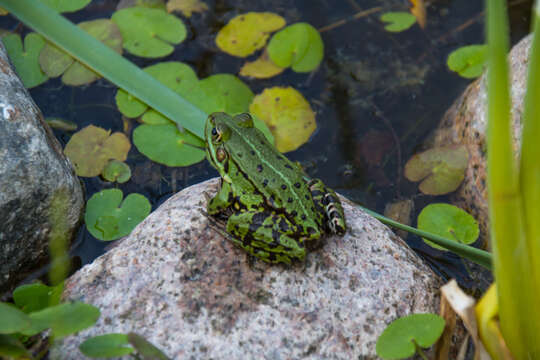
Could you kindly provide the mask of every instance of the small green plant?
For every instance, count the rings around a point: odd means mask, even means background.
[[[408,29],[416,23],[417,19],[413,14],[406,12],[389,12],[381,15],[380,20],[385,23],[385,30],[392,32],[400,32],[404,31]]]
[[[448,56],[447,63],[449,69],[457,73],[464,78],[475,78],[481,75],[486,65],[487,59],[487,45],[470,45],[461,47],[455,50]]]

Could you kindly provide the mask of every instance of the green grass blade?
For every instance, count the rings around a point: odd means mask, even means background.
[[[112,50],[91,36],[39,1],[33,0],[0,0],[0,5],[28,26],[62,48],[83,63],[110,81],[195,134],[202,138],[207,114],[197,107],[193,105],[140,69],[135,65]]]

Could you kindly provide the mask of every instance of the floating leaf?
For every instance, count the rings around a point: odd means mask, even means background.
[[[461,47],[455,50],[448,56],[447,63],[448,67],[453,71],[458,73],[461,76],[465,78],[474,78],[480,76],[487,62],[487,45],[470,45]]]
[[[114,333],[97,336],[87,339],[82,343],[79,346],[80,351],[85,355],[93,358],[114,357],[118,357],[132,353],[135,349],[129,345],[128,337],[126,334]]]
[[[189,18],[195,12],[199,12],[201,13],[208,10],[208,6],[204,2],[200,0],[169,0],[166,6],[169,13],[179,11],[185,16]]]
[[[51,305],[51,297],[54,293],[54,288],[40,283],[34,283],[32,284],[28,284],[22,285],[16,288],[13,293],[13,298],[14,302],[23,312],[28,313],[38,311],[43,309],[50,305]]]
[[[274,35],[270,41],[267,50],[272,61],[277,65],[285,68],[291,66],[295,72],[309,72],[318,67],[323,58],[324,46],[319,32],[309,24],[305,23],[296,23],[285,28]]]
[[[121,32],[124,41],[123,45],[126,50],[135,55],[150,58],[155,58],[169,55],[174,49],[173,45],[181,43],[186,37],[187,31],[182,21],[176,17],[161,10],[141,7],[124,8],[118,11],[113,14],[112,19],[118,26]]]
[[[445,325],[444,319],[435,314],[424,313],[426,314],[413,314],[396,320],[389,324],[377,340],[376,349],[377,355],[384,359],[401,359],[413,356],[416,352],[416,348],[415,343],[422,348],[427,348],[434,344],[443,332]]]
[[[64,303],[29,314],[33,324],[33,329],[30,331],[25,330],[21,332],[26,335],[31,335],[48,328],[52,328],[52,333],[55,339],[60,339],[66,336],[87,328],[95,324],[100,315],[99,309],[94,306],[80,302],[72,302],[68,303]]]
[[[62,82],[68,85],[77,86],[90,83],[101,77],[99,75],[79,62],[74,60],[71,56],[51,43],[47,43],[40,54],[39,60],[41,67],[46,74],[51,77],[55,77],[63,74],[62,78]],[[115,23],[107,19],[97,19],[91,21],[81,22],[78,26],[92,36],[105,44],[118,53],[122,53],[122,38],[119,30]]]
[[[90,125],[73,135],[64,150],[65,155],[69,158],[74,165],[77,175],[85,177],[90,177],[99,175],[109,160],[112,159],[123,161],[127,158],[127,154],[131,146],[129,141],[123,133],[117,132],[110,136],[110,131],[91,125]]]
[[[116,160],[112,160],[108,162],[108,163],[102,171],[102,175],[105,180],[112,182],[125,183],[130,179],[131,175],[131,171],[129,167],[126,163]]]
[[[263,79],[272,77],[277,75],[283,72],[285,68],[280,67],[273,63],[269,57],[267,51],[264,51],[260,57],[254,61],[250,62],[246,62],[242,67],[239,74],[242,76]]]
[[[28,352],[23,345],[15,336],[7,335],[0,334],[0,355],[7,356],[9,359],[14,358],[18,359],[22,356],[25,356],[25,358],[32,358]]]
[[[152,160],[156,162],[170,166],[187,166],[198,162],[204,159],[206,153],[199,148],[204,148],[205,144],[197,137],[186,131],[180,132],[176,126],[172,124],[160,125],[146,125],[144,124],[137,127],[133,133],[133,142],[139,151]]]
[[[392,32],[400,32],[406,30],[412,26],[416,22],[416,18],[413,14],[406,12],[389,12],[381,15],[380,20],[385,23],[387,23],[385,26],[385,30]]]
[[[478,222],[469,214],[463,210],[453,205],[441,203],[427,205],[421,212],[418,217],[418,229],[429,232],[465,244],[471,244],[478,238],[479,232]],[[435,248],[442,250],[446,249],[433,243],[428,240],[424,239],[427,244]]]
[[[200,81],[199,84],[204,96],[188,96],[188,99],[208,114],[215,112],[224,112],[233,114],[246,112],[253,98],[254,94],[247,85],[235,76],[230,74],[215,74]]]
[[[131,332],[127,334],[129,342],[133,345],[142,358],[146,360],[170,360],[167,356],[151,343],[141,336],[135,333]]]
[[[77,124],[71,121],[59,118],[49,117],[44,119],[46,120],[45,121],[51,128],[66,131],[73,131],[77,130]]]
[[[29,317],[23,312],[11,304],[0,302],[0,317],[3,321],[0,321],[0,334],[8,334],[12,333],[19,332],[27,328],[31,325],[31,321]]]
[[[446,194],[457,189],[461,183],[464,177],[464,172],[468,163],[468,152],[465,146],[461,145],[451,145],[447,146],[434,148],[415,155],[405,164],[405,177],[409,180],[414,182],[423,180],[419,186],[420,191],[425,194],[434,195]]]
[[[248,13],[239,15],[230,20],[229,23],[220,30],[216,38],[216,45],[223,51],[231,55],[239,57],[245,57],[253,53],[257,50],[263,47],[266,43],[270,33],[282,28],[285,24],[285,19],[276,14],[268,12],[250,12]]]
[[[58,12],[73,12],[79,10],[83,8],[89,4],[91,0],[39,0]]]
[[[274,87],[263,90],[263,93],[256,96],[250,106],[250,112],[254,114],[264,121],[270,129],[275,137],[275,144],[277,149],[282,152],[288,152],[296,149],[307,141],[316,128],[315,115],[306,99],[298,91],[291,87]]]
[[[43,73],[39,65],[38,60],[39,54],[45,45],[45,40],[39,35],[35,33],[29,33],[24,40],[24,50],[21,38],[18,34],[12,34],[4,36],[2,40],[5,46],[10,59],[13,64],[18,75],[26,88],[31,88],[39,85],[48,80],[47,75]]]
[[[127,235],[132,231],[134,227],[142,221],[150,212],[151,206],[148,200],[142,195],[135,193],[130,194],[122,201],[123,195],[122,191],[118,189],[107,189],[95,194],[88,200],[85,215],[85,221],[88,231],[95,237],[101,240],[114,240]]]

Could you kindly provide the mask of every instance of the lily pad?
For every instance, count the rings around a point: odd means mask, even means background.
[[[283,72],[286,69],[278,66],[272,62],[268,55],[267,51],[264,51],[260,57],[254,61],[250,62],[246,62],[242,67],[239,74],[246,77],[251,77],[261,79],[269,78],[277,75]]]
[[[96,238],[107,241],[114,240],[127,235],[132,231],[134,227],[142,221],[150,212],[151,206],[147,198],[142,195],[134,193],[130,194],[122,201],[123,195],[122,191],[118,189],[107,189],[95,194],[88,200],[85,215],[85,221],[88,231]]]
[[[264,121],[271,131],[275,138],[275,144],[277,149],[282,152],[286,152],[294,150],[309,140],[311,134],[315,131],[316,127],[315,115],[309,104],[300,92],[291,87],[272,87],[264,90],[263,93],[256,96],[250,106],[250,112],[254,114],[259,118]]]
[[[126,50],[135,55],[143,57],[152,58],[162,57],[170,54],[174,49],[174,45],[181,43],[186,38],[187,32],[186,27],[180,19],[161,10],[141,7],[132,7],[123,9],[115,12],[111,19],[118,25],[124,41],[123,45]]]
[[[35,33],[29,33],[24,40],[24,49],[20,35],[16,34],[5,35],[2,39],[10,59],[13,64],[18,75],[26,88],[31,88],[39,85],[48,80],[47,76],[41,69],[38,62],[39,54],[45,45],[45,40],[39,35]]]
[[[475,242],[479,235],[479,227],[477,221],[469,214],[463,210],[453,205],[441,203],[427,205],[421,212],[418,217],[418,228],[420,229],[461,243],[468,244]],[[442,250],[446,249],[433,243],[428,240],[424,239],[427,244],[435,248]]]
[[[253,98],[254,94],[246,84],[235,76],[230,74],[215,74],[204,79],[199,82],[200,89],[202,90],[203,96],[193,96],[193,95],[186,97],[208,114],[215,112],[224,112],[233,114],[246,112]]]
[[[22,285],[16,288],[13,293],[13,298],[15,303],[23,312],[28,313],[38,311],[52,305],[57,305],[59,302],[59,293],[58,291],[59,287],[50,287],[40,283],[35,283],[29,284]]]
[[[110,182],[114,182],[123,183],[127,182],[131,176],[131,172],[130,168],[126,163],[116,160],[110,160],[103,170],[101,176],[106,180]]]
[[[208,6],[204,2],[200,0],[169,0],[166,6],[168,13],[175,12],[180,12],[187,17],[191,17],[192,13],[197,12],[201,13],[208,10]]]
[[[73,135],[64,150],[65,155],[69,158],[74,165],[77,175],[85,177],[90,177],[99,175],[109,160],[114,159],[124,161],[131,146],[129,141],[123,133],[117,132],[111,135],[110,131],[91,125],[90,125]]]
[[[387,23],[385,26],[385,30],[392,32],[400,32],[406,30],[412,26],[417,20],[413,14],[406,12],[389,12],[381,15],[380,20],[385,23]]]
[[[271,32],[281,29],[286,23],[284,18],[276,14],[268,12],[251,12],[239,15],[231,19],[228,24],[220,30],[216,38],[216,45],[223,51],[231,55],[239,57],[245,57],[250,55],[260,48],[264,47]]]
[[[424,313],[426,314],[413,314],[396,320],[389,324],[377,340],[376,349],[377,355],[384,359],[402,359],[412,357],[416,352],[416,348],[415,343],[422,348],[427,348],[433,345],[437,339],[441,336],[445,326],[445,322],[443,318],[435,314]]]
[[[157,125],[148,125],[144,124],[137,127],[133,133],[133,142],[139,151],[152,160],[156,162],[170,166],[187,166],[199,162],[205,158],[205,152],[199,148],[204,148],[205,144],[197,137],[186,131],[179,131],[177,127],[173,124]]]
[[[470,45],[461,47],[455,50],[448,56],[447,63],[449,69],[457,73],[464,78],[475,78],[481,75],[487,63],[487,45]]]
[[[58,12],[62,13],[67,12],[73,12],[81,9],[85,7],[89,4],[91,0],[40,0],[40,1]]]
[[[39,57],[39,61],[42,69],[49,77],[56,77],[62,75],[62,82],[68,85],[76,86],[90,83],[102,77],[95,72],[73,58],[68,54],[51,43],[47,43],[41,52]],[[121,55],[122,52],[122,38],[119,30],[115,23],[107,19],[97,19],[91,21],[81,22],[78,26],[89,34],[102,42]]]
[[[130,346],[127,334],[111,333],[108,334],[97,336],[87,339],[79,345],[79,348],[83,354],[89,357],[95,358],[114,357],[118,357],[132,353],[135,349]]]
[[[422,180],[419,186],[420,191],[425,194],[432,195],[440,195],[449,193],[457,189],[461,183],[464,177],[464,173],[468,163],[468,152],[465,146],[461,145],[451,145],[447,146],[434,148],[415,155],[405,164],[405,177],[409,180],[414,182]]]
[[[310,72],[318,67],[323,58],[324,50],[324,45],[318,31],[312,25],[305,23],[296,23],[285,28],[275,34],[270,41],[267,50],[272,61],[277,65],[285,68],[291,66],[295,72]]]

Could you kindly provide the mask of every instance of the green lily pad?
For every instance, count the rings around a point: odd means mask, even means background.
[[[312,25],[305,23],[296,23],[285,28],[275,34],[270,41],[267,50],[271,60],[277,65],[285,68],[291,66],[295,72],[310,72],[318,67],[323,58],[324,50],[324,45],[318,31]]]
[[[49,117],[44,119],[46,120],[45,121],[51,128],[66,131],[73,131],[77,130],[77,124],[71,121],[59,118]]]
[[[68,54],[51,43],[47,43],[41,52],[39,58],[40,65],[44,72],[50,77],[56,77],[62,75],[62,82],[68,85],[77,86],[90,83],[101,77],[100,75],[74,59]],[[91,21],[81,22],[78,26],[89,34],[105,44],[118,53],[122,54],[122,38],[119,30],[115,23],[107,19],[97,19]]]
[[[169,0],[166,6],[168,13],[176,12],[180,12],[186,17],[191,17],[192,13],[197,12],[201,13],[208,10],[208,6],[204,2],[200,0]]]
[[[39,85],[48,80],[47,76],[41,69],[38,62],[39,54],[45,45],[45,40],[39,35],[35,33],[29,33],[24,40],[24,49],[21,37],[17,34],[12,34],[4,36],[2,40],[6,48],[9,57],[15,68],[15,69],[23,84],[27,88],[31,88]]]
[[[0,356],[5,356],[9,358],[9,359],[13,358],[18,359],[22,357],[26,358],[31,359],[31,355],[28,352],[24,346],[15,336],[9,335],[0,334]]]
[[[402,359],[412,357],[416,352],[416,347],[414,343],[423,348],[427,348],[433,345],[441,335],[445,326],[445,322],[443,318],[435,314],[424,313],[426,314],[413,314],[396,320],[389,324],[377,340],[376,349],[377,355],[384,359]]]
[[[91,177],[99,175],[103,170],[109,160],[114,159],[122,161],[126,159],[131,145],[128,139],[123,133],[117,132],[111,135],[109,131],[92,125],[91,124],[73,135],[64,150],[65,155],[70,159],[74,166],[77,175],[85,177]]]
[[[455,50],[448,56],[447,63],[449,69],[457,73],[464,78],[475,78],[481,75],[487,63],[487,45],[470,45],[461,47]]]
[[[179,131],[177,127],[173,124],[157,125],[148,125],[144,124],[137,127],[133,133],[133,142],[139,151],[152,160],[156,162],[170,166],[187,166],[199,162],[205,158],[205,152],[199,148],[204,148],[205,144],[197,137],[186,131]]]
[[[281,152],[286,152],[294,150],[309,140],[311,134],[315,131],[316,127],[315,115],[309,104],[300,92],[291,87],[272,87],[264,90],[262,94],[257,95],[253,100],[249,108],[251,112],[263,121],[269,128],[275,138],[275,146]]]
[[[32,321],[32,328],[23,330],[22,333],[26,335],[32,335],[40,332],[46,329],[50,328],[55,339],[59,339],[87,328],[95,324],[100,315],[99,309],[94,306],[80,302],[69,302],[46,308],[40,311],[28,314]]]
[[[468,244],[475,242],[479,235],[479,227],[477,221],[469,214],[465,211],[453,205],[441,203],[427,205],[421,212],[418,217],[418,229],[429,232],[461,243]],[[422,239],[429,245],[437,249],[446,250],[446,249],[425,239]]]
[[[163,62],[146,68],[143,70],[183,97],[188,97],[190,93],[198,91],[198,79],[194,71],[189,65],[179,62]],[[116,102],[119,110],[124,116],[132,118],[140,116],[144,113],[142,121],[149,124],[167,124],[172,122],[154,110],[147,111],[148,106],[129,94],[122,90],[118,90],[116,97]]]
[[[418,188],[422,193],[430,195],[440,195],[449,193],[457,189],[461,183],[464,177],[464,173],[468,163],[468,151],[464,145],[451,145],[447,146],[434,148],[415,155],[406,163],[404,173],[406,178],[411,181],[416,182],[422,180]]]
[[[122,201],[123,195],[122,191],[118,189],[107,189],[95,194],[88,200],[85,215],[85,221],[88,231],[96,238],[107,241],[114,240],[127,235],[132,231],[134,227],[142,221],[150,213],[151,207],[150,202],[142,195],[134,193],[129,195]]]
[[[381,15],[380,20],[385,23],[387,23],[385,26],[385,30],[392,32],[401,32],[408,29],[416,22],[416,18],[413,14],[406,12],[389,12]]]
[[[164,360],[170,360],[164,353],[151,343],[141,336],[135,333],[131,332],[127,334],[130,344],[135,347],[137,351],[143,359]]]
[[[23,312],[28,313],[38,311],[52,305],[57,305],[59,301],[58,287],[50,287],[40,283],[35,283],[29,284],[22,285],[16,288],[13,293],[13,298],[15,303]]]
[[[239,57],[245,57],[250,55],[260,48],[264,47],[271,32],[281,29],[286,23],[284,18],[276,14],[268,12],[251,12],[238,15],[230,20],[228,24],[219,31],[216,38],[216,45],[223,51],[231,55]]]
[[[91,0],[40,0],[40,1],[58,12],[62,13],[67,12],[73,12],[81,9],[85,7],[89,4]]]
[[[201,95],[195,92],[189,95],[187,99],[199,107],[208,114],[215,112],[224,112],[233,114],[247,112],[254,95],[250,89],[245,83],[235,76],[230,74],[215,74],[204,79],[199,82],[199,86],[202,91]]]
[[[181,43],[186,37],[187,31],[182,21],[176,17],[158,9],[153,9],[141,7],[132,7],[117,11],[113,14],[112,19],[118,26],[121,32],[124,41],[123,45],[126,50],[135,55],[143,57],[152,58],[162,57],[170,54],[174,49],[174,45]]]
[[[166,11],[166,6],[164,0],[120,0],[115,10],[119,10],[124,8],[135,7],[135,6],[140,7],[144,7],[158,9],[165,11]]]
[[[93,358],[114,357],[118,357],[132,353],[135,349],[130,346],[127,335],[119,333],[111,333],[108,334],[97,336],[87,339],[82,343],[79,346],[80,351],[85,355]]]
[[[131,171],[129,167],[126,163],[116,160],[110,160],[103,170],[101,176],[106,180],[112,182],[125,183],[130,179],[131,175]]]
[[[27,328],[31,325],[31,320],[28,315],[21,311],[11,304],[0,302],[0,317],[3,321],[0,321],[0,334],[8,334],[12,333],[19,332]]]

